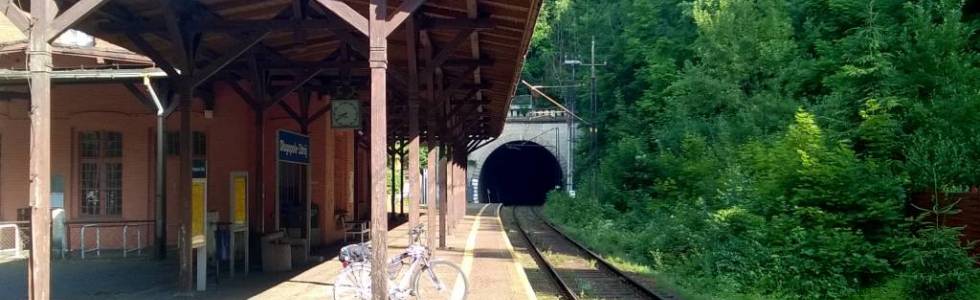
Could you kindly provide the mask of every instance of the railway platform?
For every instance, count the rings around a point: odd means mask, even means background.
[[[464,219],[447,238],[447,249],[436,250],[435,257],[453,262],[462,268],[470,283],[467,299],[536,299],[522,267],[516,260],[499,217],[500,204],[469,204]],[[234,288],[228,289],[223,293],[208,295],[217,298],[290,299],[332,299],[333,280],[341,272],[341,263],[335,258],[319,264],[291,278],[286,279],[277,284],[257,293],[236,294]],[[408,243],[408,224],[396,228],[389,232],[390,256],[399,253]]]
[[[447,249],[436,250],[435,257],[449,261],[461,267],[467,275],[470,289],[467,299],[536,299],[522,267],[516,260],[499,218],[500,204],[469,204],[466,216],[447,237]],[[163,261],[143,259],[120,260],[55,261],[57,283],[53,299],[181,299],[185,295],[174,293],[170,275],[177,267],[173,260]],[[333,281],[342,270],[341,264],[334,255],[328,255],[325,261],[294,271],[279,273],[267,273],[255,272],[245,276],[229,278],[223,276],[220,283],[214,284],[209,280],[208,291],[195,293],[194,299],[333,299]],[[26,298],[25,285],[22,281],[25,270],[23,260],[11,261],[0,261],[0,294],[7,295],[12,299]],[[408,243],[408,224],[403,224],[389,231],[390,256],[403,251]],[[424,213],[420,220],[427,219]],[[324,253],[337,253],[333,250]]]

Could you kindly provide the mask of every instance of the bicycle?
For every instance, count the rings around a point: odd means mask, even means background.
[[[408,231],[411,243],[404,252],[392,258],[387,265],[388,284],[389,288],[388,295],[389,299],[397,300],[410,299],[458,299],[465,300],[468,292],[468,281],[462,270],[454,264],[445,260],[432,259],[432,252],[421,243],[421,236],[425,231],[423,225],[419,225]],[[340,260],[344,268],[334,281],[334,299],[371,299],[371,270],[370,261],[371,247],[369,242],[345,246],[341,249]]]

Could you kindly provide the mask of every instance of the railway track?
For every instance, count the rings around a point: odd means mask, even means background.
[[[539,215],[534,207],[520,206],[512,206],[511,210],[515,225],[529,246],[528,251],[539,261],[543,262],[542,268],[550,275],[559,291],[559,296],[563,299],[675,299],[672,297],[663,295],[646,287],[610,264],[603,258],[567,236],[547,222]]]

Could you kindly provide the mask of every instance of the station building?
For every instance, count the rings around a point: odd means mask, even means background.
[[[123,247],[123,227],[127,227],[127,247],[150,246],[154,240],[157,125],[155,104],[146,101],[144,77],[157,84],[164,75],[147,57],[79,32],[73,32],[74,36],[54,43],[54,69],[79,71],[76,78],[56,78],[52,88],[52,207],[63,209],[65,248],[69,253],[81,250],[81,228],[87,225],[99,228],[99,238],[92,228],[86,233],[85,248],[119,249]],[[307,193],[314,218],[310,224],[310,246],[330,245],[343,238],[343,221],[367,219],[365,177],[355,181],[356,151],[365,152],[364,147],[355,148],[355,143],[364,133],[358,130],[334,130],[330,122],[331,114],[323,114],[304,128],[278,105],[264,113],[264,129],[261,134],[261,153],[256,146],[256,116],[246,102],[227,84],[216,83],[202,90],[192,109],[193,155],[195,162],[195,180],[206,182],[207,211],[218,217],[214,223],[235,223],[235,204],[248,204],[248,197],[255,197],[248,175],[256,171],[257,160],[263,164],[270,175],[263,178],[261,222],[252,226],[268,231],[284,228],[305,231],[302,212]],[[0,85],[4,87],[0,104],[0,222],[27,224],[29,176],[30,102],[23,80],[8,75]],[[26,40],[6,19],[1,19],[0,69],[24,72]],[[176,180],[166,180],[166,224],[180,224]],[[180,146],[175,129],[165,134],[166,170],[178,170]],[[329,95],[311,92],[309,112],[321,110],[329,103]],[[296,162],[281,161],[280,146],[299,147]],[[308,138],[308,142],[297,145],[281,145],[280,136],[298,136]],[[167,241],[170,246],[176,245],[180,225],[168,225]],[[297,93],[293,93],[281,102],[286,106],[300,107]],[[165,127],[179,129],[178,118],[168,118]],[[246,191],[235,185],[236,176],[246,178]],[[244,202],[236,203],[235,192],[246,192]],[[246,221],[239,211],[238,222]],[[366,163],[362,152],[361,165]]]
[[[31,240],[30,296],[44,299],[50,290],[50,262],[46,252],[71,256],[107,249],[178,248],[178,289],[185,292],[206,287],[204,266],[215,229],[231,230],[231,244],[248,244],[252,266],[287,254],[264,246],[288,242],[294,260],[347,237],[351,224],[370,225],[374,266],[383,266],[388,228],[386,174],[396,155],[408,156],[409,222],[419,222],[421,196],[431,200],[426,210],[430,246],[445,246],[446,236],[465,214],[467,154],[500,135],[530,42],[541,2],[536,0],[398,0],[346,1],[332,0],[210,1],[100,0],[56,1],[31,0],[29,5],[7,1],[0,8],[9,21],[0,25],[0,179],[0,225],[26,226]],[[424,156],[428,173],[424,191],[419,173]],[[373,280],[384,286],[382,275],[375,274]]]

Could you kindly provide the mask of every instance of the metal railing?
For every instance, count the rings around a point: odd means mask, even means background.
[[[126,258],[135,251],[138,256],[143,254],[144,245],[145,227],[153,224],[152,221],[107,221],[105,222],[96,222],[86,223],[76,222],[66,223],[69,232],[72,225],[76,225],[80,228],[79,231],[80,238],[79,251],[81,259],[85,259],[87,253],[95,252],[97,256],[101,256],[103,248],[102,243],[103,239],[102,228],[120,228],[122,233],[121,244],[121,249],[122,257]],[[85,241],[91,237],[92,228],[94,231],[95,247],[87,248],[88,243]],[[130,247],[130,233],[135,231],[136,239],[136,243],[135,247]]]
[[[80,251],[81,259],[85,259],[85,253],[95,251],[97,256],[101,256],[101,227],[97,224],[87,224],[81,226],[80,233]],[[86,243],[85,240],[85,230],[88,228],[96,228],[96,246],[94,249],[86,250],[85,247]]]
[[[549,109],[538,109],[516,108],[511,108],[508,113],[507,119],[513,121],[552,121],[564,119],[567,117],[565,112],[561,110]]]
[[[126,255],[131,252],[137,252],[137,255],[142,255],[143,244],[142,243],[142,230],[136,229],[137,239],[137,247],[133,249],[128,249],[128,245],[127,241],[128,237],[128,229],[134,225],[129,224],[123,225],[123,251],[122,253],[124,258],[128,256]],[[135,226],[141,226],[140,224]]]
[[[12,230],[13,247],[11,248],[4,247],[4,243],[0,243],[0,253],[12,252],[14,258],[20,258],[24,257],[25,248],[24,246],[21,228],[18,224],[10,223],[12,224],[0,224],[0,237],[2,237],[5,231],[9,231]]]

